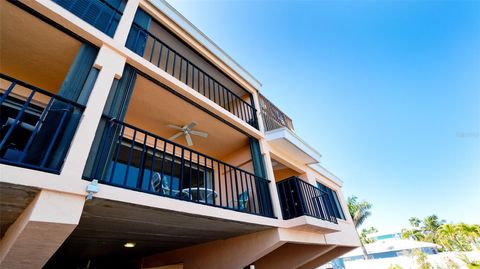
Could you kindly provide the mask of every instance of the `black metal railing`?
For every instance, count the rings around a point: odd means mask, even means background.
[[[135,23],[133,23],[131,32],[137,32],[134,42],[127,42],[127,47],[185,84],[252,126],[258,129],[258,124],[256,110],[253,105],[250,104],[209,75],[204,71],[179,53],[167,45],[154,35]],[[145,49],[137,50],[138,42],[145,42]]]
[[[251,173],[205,155],[176,143],[170,141],[126,123],[104,117],[106,125],[97,155],[97,164],[92,177],[108,184],[183,200],[269,217],[274,217],[273,212],[270,193],[268,185],[269,181]]]
[[[124,7],[125,9],[126,0],[51,0],[61,6],[85,21],[111,37],[113,36],[123,13]]]
[[[0,101],[1,117],[0,128],[1,137],[0,148],[0,162],[54,173],[59,173],[65,155],[77,126],[80,117],[85,107],[69,100],[4,74],[0,73],[1,85],[8,85],[8,87],[0,88],[1,94]]]
[[[265,131],[269,131],[283,127],[286,127],[292,131],[294,131],[293,123],[291,119],[271,102],[266,98],[262,95],[259,95],[259,100]]]
[[[305,215],[336,223],[338,222],[333,212],[333,207],[327,193],[312,185],[296,177],[291,177],[277,183],[278,192],[283,218],[286,220]]]

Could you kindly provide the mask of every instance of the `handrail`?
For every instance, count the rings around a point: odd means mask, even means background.
[[[36,91],[47,96],[55,98],[55,99],[72,105],[82,109],[85,109],[85,105],[80,104],[65,98],[61,96],[56,95],[43,89],[39,88],[35,86],[20,80],[14,78],[3,73],[0,73],[0,79],[3,79],[14,82],[19,85]]]
[[[244,100],[234,92],[229,89],[189,60],[184,56],[168,45],[146,29],[134,22],[132,25],[138,32],[135,38],[134,48],[137,45],[142,33],[153,39],[152,47],[149,52],[150,57],[147,59],[146,54],[140,55],[158,67],[176,78],[198,92],[216,103],[228,111],[258,129],[257,115],[257,111],[255,107]],[[164,68],[161,67],[162,63],[162,53],[164,47],[166,50],[166,58]],[[175,75],[178,61],[180,62],[178,70],[178,79]],[[155,50],[157,43],[161,44],[158,52]],[[213,86],[213,99],[212,97],[210,84]],[[173,58],[170,66],[169,64],[169,57]],[[198,83],[195,83],[195,73],[197,73],[196,79]],[[182,67],[185,61],[185,72]],[[189,72],[191,77],[189,85]],[[184,81],[181,77],[185,74]],[[133,48],[129,48],[138,54]],[[156,64],[154,60],[158,57]],[[208,90],[207,87],[207,79],[208,81]],[[172,56],[169,54],[173,52]]]

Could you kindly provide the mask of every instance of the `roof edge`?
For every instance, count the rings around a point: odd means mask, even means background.
[[[165,0],[146,0],[149,2],[159,10],[166,15],[201,44],[216,56],[235,72],[243,78],[256,89],[259,90],[262,86],[261,82],[257,79],[237,62],[223,50],[213,41],[207,36],[202,32],[192,23],[186,18],[177,10]]]

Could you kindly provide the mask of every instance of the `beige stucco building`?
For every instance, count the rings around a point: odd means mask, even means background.
[[[295,134],[291,119],[260,94],[261,84],[174,9],[163,0],[0,0],[0,103],[1,107],[0,178],[0,268],[315,268],[360,245],[342,193],[342,181],[319,165],[321,155]]]

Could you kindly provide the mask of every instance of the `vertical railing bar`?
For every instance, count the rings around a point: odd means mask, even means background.
[[[10,85],[8,89],[4,92],[0,100],[0,104],[3,104],[4,101],[8,96],[16,85],[17,83],[17,81],[13,81]]]
[[[164,68],[165,72],[169,73],[168,72],[167,69],[168,71],[168,65],[170,50],[171,49],[167,48],[167,54],[166,59],[165,70]]]
[[[188,78],[189,70],[189,62],[188,60],[184,60],[186,61],[186,85],[189,86],[188,82],[189,76]]]
[[[162,160],[162,164],[161,177],[160,182],[161,194],[164,195],[163,188],[162,186],[164,177],[165,167],[166,151],[167,141],[165,140],[163,140],[164,144],[163,151]]]
[[[192,198],[191,186],[192,184],[192,151],[190,151],[189,162],[190,162],[189,173],[189,191],[188,193],[190,201]]]
[[[227,201],[226,199],[227,203],[227,207],[229,207],[228,189],[227,176],[226,170],[226,166],[227,165],[223,164],[224,169],[224,173],[225,189],[226,195]],[[232,204],[232,208],[234,207]],[[232,200],[233,200],[233,196],[232,198]],[[232,194],[233,195],[233,191]],[[233,202],[235,201],[233,201],[231,201]]]
[[[250,187],[252,195],[252,198],[254,207],[254,211],[255,213],[259,212],[257,210],[256,202],[255,201],[258,197],[258,193],[255,193],[253,184],[252,183],[252,175],[247,174],[246,176],[248,176],[250,183]]]
[[[141,189],[143,184],[144,169],[145,165],[144,162],[145,160],[146,146],[148,134],[144,133],[144,138],[142,150],[139,167],[139,173],[137,181],[137,188]]]
[[[231,171],[230,169],[230,175],[232,170],[233,170],[235,178],[235,183],[236,189],[237,199],[240,198],[239,188],[237,174],[237,169],[236,169],[232,167],[230,167]],[[240,209],[240,203],[237,204],[239,211]]]
[[[213,194],[212,192],[213,199],[212,197],[214,206],[216,205],[216,197],[215,192],[216,194],[215,189],[216,189],[215,186],[215,175],[214,164],[213,159],[210,159],[211,163],[212,173],[212,184]]]
[[[197,90],[200,94],[200,71],[197,67]]]
[[[217,103],[216,98],[216,92],[217,88],[215,86],[215,82],[216,81],[212,80],[213,84],[213,88],[214,102]]]
[[[151,190],[152,185],[151,183],[153,176],[155,164],[156,152],[157,146],[157,142],[158,138],[156,137],[155,136],[153,152],[152,153],[152,160],[150,172],[150,180],[149,178],[150,184],[148,184],[148,190]]]
[[[183,197],[182,196],[181,192],[183,188],[184,174],[184,170],[185,164],[184,153],[185,149],[186,148],[182,147],[181,156],[181,165],[180,170],[181,168],[180,174],[181,172],[180,176],[179,191],[179,197]]]
[[[25,113],[26,108],[27,108],[31,101],[33,97],[36,92],[37,91],[33,90],[32,91],[27,99],[24,104],[23,104],[21,109],[17,114],[16,118],[14,120],[13,124],[11,125],[6,133],[3,138],[0,144],[0,150],[3,149],[3,148],[11,134],[18,124],[20,120],[23,116]]]
[[[163,49],[163,45],[164,44],[160,43],[160,47],[159,56],[157,63],[157,64],[156,66],[160,68],[162,55]]]
[[[152,62],[152,60],[154,49],[156,44],[156,40],[157,39],[153,38],[153,42],[152,46],[151,53],[149,60],[149,62]]]
[[[203,95],[206,96],[206,84],[205,77],[205,73],[203,73]]]
[[[195,67],[196,66],[192,65],[192,88],[195,92]]]
[[[179,74],[179,80],[182,81],[183,65],[183,59],[184,58],[180,57],[180,61]]]
[[[207,156],[203,155],[204,159],[204,164],[206,165],[202,166],[204,167],[204,200],[206,204],[207,202],[207,191],[208,187],[207,172],[207,166],[206,166],[207,164],[206,157]]]
[[[220,200],[220,206],[223,206],[222,197],[223,196],[222,193],[222,189],[221,184],[222,186],[221,177],[220,164],[217,160],[218,176],[218,181]],[[225,187],[226,189],[226,186]]]
[[[123,185],[128,185],[126,184],[128,177],[129,171],[129,167],[130,169],[133,154],[133,150],[135,143],[136,135],[137,131],[138,130],[134,129],[133,139],[132,140],[130,150],[127,166],[125,175],[123,183]]]
[[[125,127],[126,126],[122,125],[119,124],[121,127],[122,128],[121,133],[119,137],[119,141],[117,147],[116,155],[115,160],[113,164],[112,170],[110,174],[110,178],[106,181],[111,182],[113,178],[114,174],[115,175],[114,171],[115,172],[116,165],[118,161],[120,150],[121,145],[123,141],[123,139]]]
[[[240,183],[242,191],[242,193],[245,193],[245,190],[242,177],[241,176],[242,172],[237,170],[236,176],[238,172],[239,174],[240,172]],[[250,195],[247,191],[247,194],[250,198]],[[245,207],[247,204],[248,203],[245,203]]]
[[[175,77],[176,60],[176,55],[178,54],[174,52],[173,64],[171,65],[173,65],[172,72],[172,76]]]
[[[197,156],[197,194],[196,199],[197,197],[197,202],[199,202],[199,193],[200,177],[200,169],[199,158],[199,154],[197,153],[196,152]]]
[[[169,192],[169,196],[172,196],[173,183],[174,179],[174,168],[176,156],[175,153],[176,149],[176,145],[174,143],[173,145],[173,150],[172,154],[171,169],[170,181]]]
[[[288,180],[287,183],[288,181],[289,190],[292,201],[294,212],[295,213],[294,216],[298,216],[298,215],[295,204],[295,199],[293,195],[293,190],[291,185],[292,180]]]
[[[35,128],[32,133],[27,142],[27,143],[22,151],[21,156],[19,160],[19,162],[22,162],[24,159],[26,155],[26,153],[31,144],[32,143],[35,136],[47,115],[53,103],[54,99],[53,96],[48,103],[40,117],[35,126]]]

